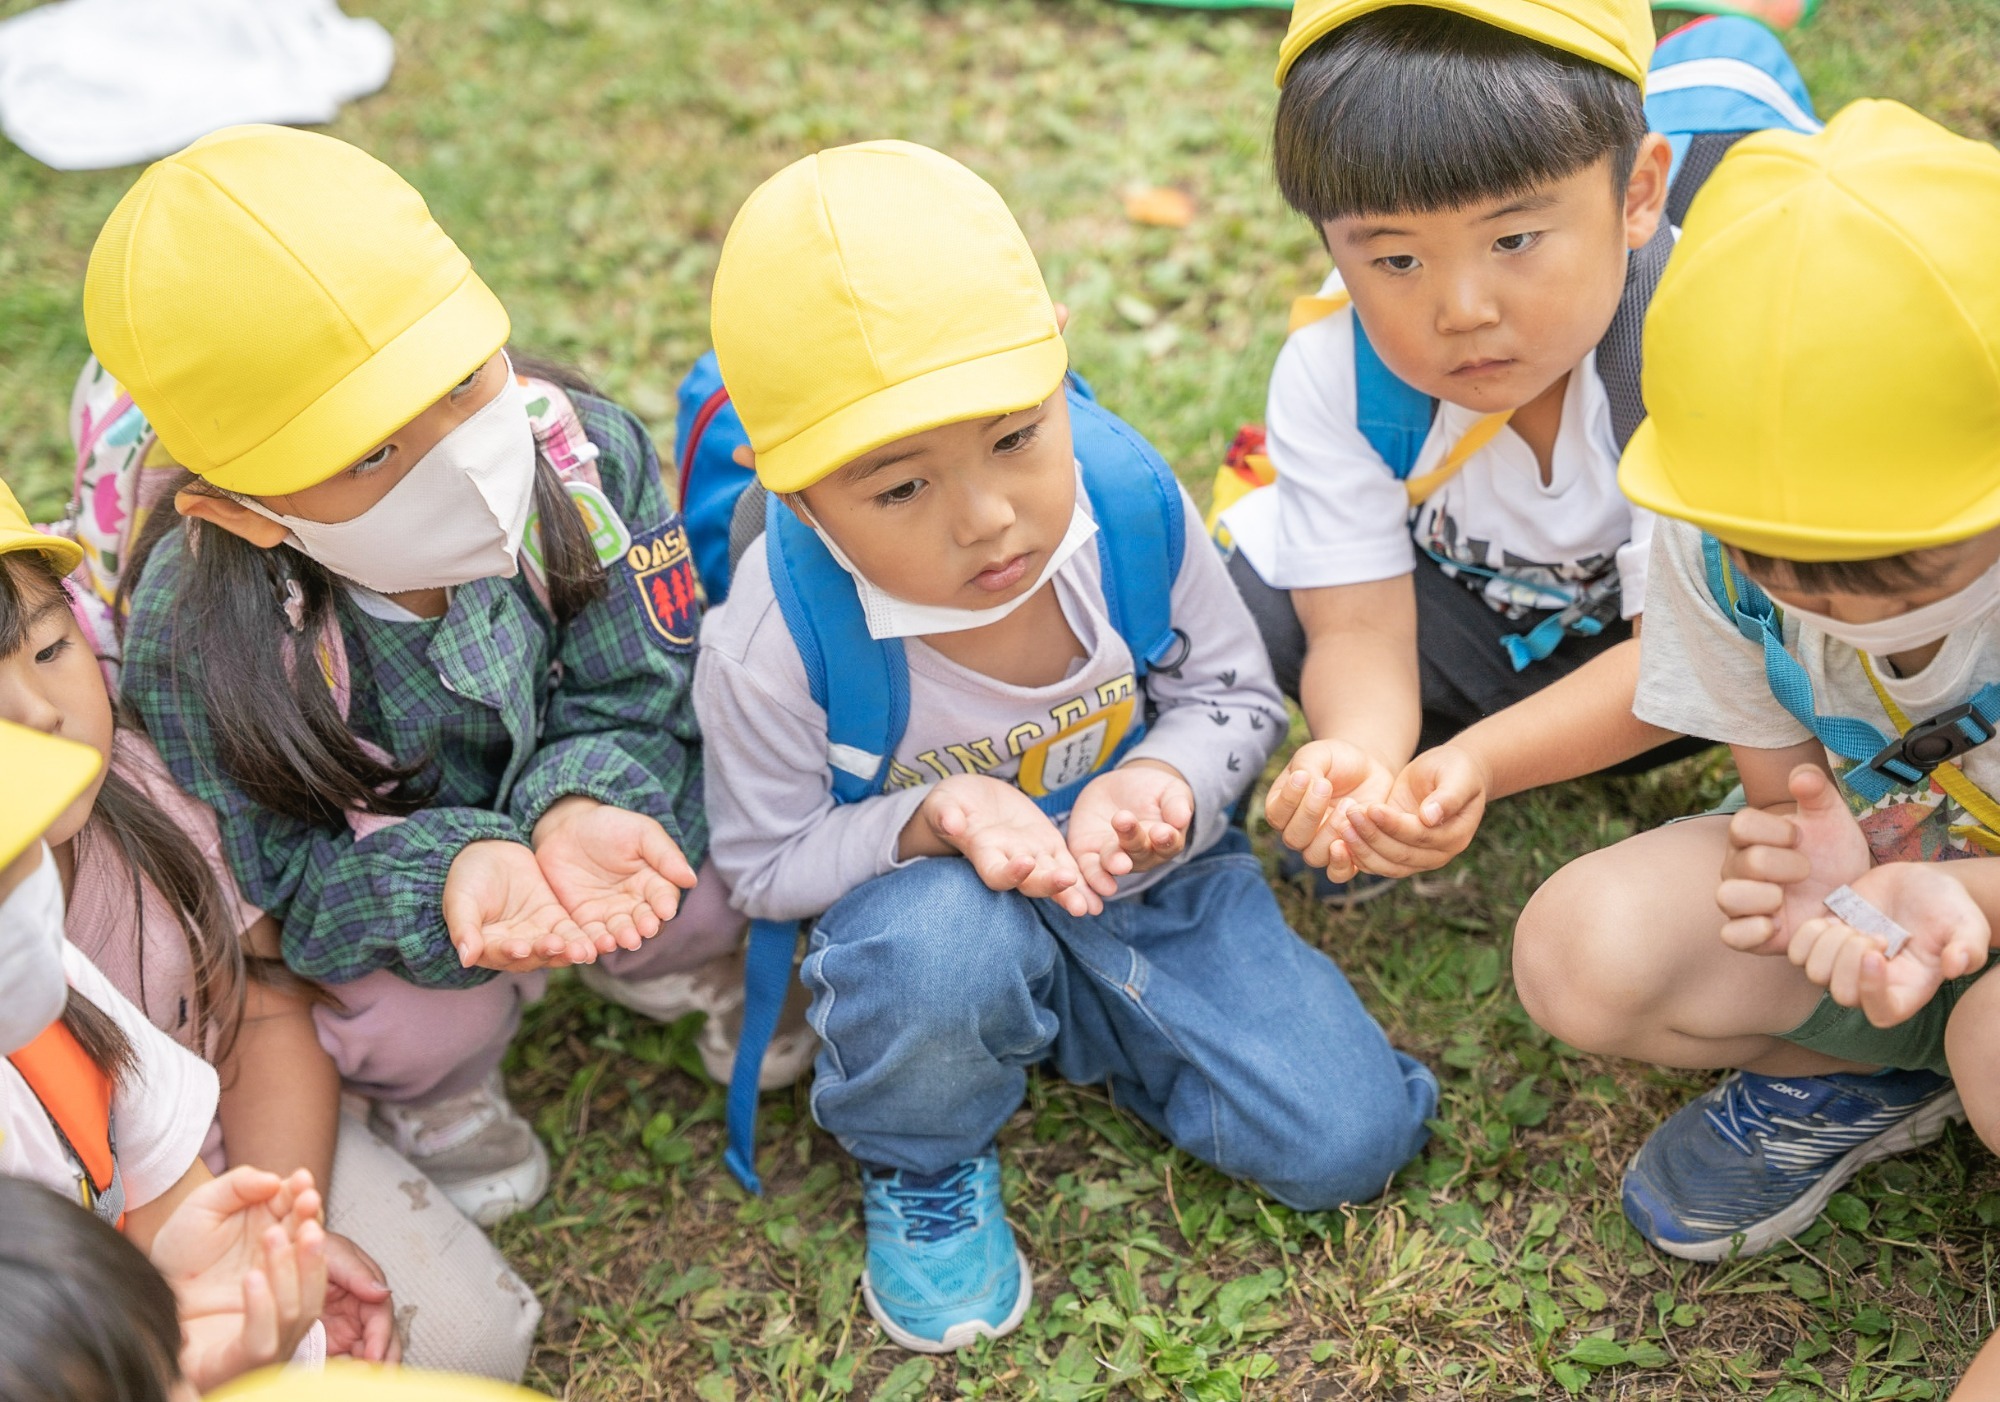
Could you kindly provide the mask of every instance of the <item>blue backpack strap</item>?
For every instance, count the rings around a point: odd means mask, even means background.
[[[1719,16],[1688,25],[1659,42],[1649,70],[1645,108],[1649,129],[1667,137],[1672,151],[1668,219],[1678,226],[1697,190],[1736,139],[1750,132],[1776,128],[1811,133],[1821,129],[1806,85],[1780,40],[1763,25],[1741,17]]]
[[[677,392],[675,462],[679,485],[678,502],[686,522],[697,573],[710,607],[726,599],[730,577],[730,533],[737,498],[754,479],[754,472],[734,461],[734,449],[748,443],[746,431],[724,387],[714,352],[703,355],[682,381]]]
[[[764,542],[773,591],[807,675],[810,695],[827,714],[829,770],[835,804],[851,803],[881,793],[891,757],[907,723],[909,698],[907,662],[901,640],[875,640],[870,636],[853,582],[815,533],[795,517],[775,492],[767,499]],[[796,923],[759,921],[752,923],[747,959],[744,1020],[729,1088],[725,1163],[748,1191],[762,1192],[754,1164],[758,1079],[764,1057],[790,988],[799,928]]]
[[[1136,431],[1094,401],[1071,391],[1068,396],[1073,444],[1092,512],[1100,527],[1096,535],[1108,615],[1132,654],[1140,678],[1150,668],[1177,666],[1186,641],[1171,624],[1171,593],[1185,552],[1185,522],[1181,492],[1176,478],[1154,448]]]
[[[1372,346],[1358,314],[1352,316],[1357,425],[1368,442],[1385,461],[1398,481],[1407,479],[1416,462],[1435,415],[1435,401],[1391,372]]]

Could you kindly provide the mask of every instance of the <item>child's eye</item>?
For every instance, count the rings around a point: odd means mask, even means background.
[[[71,639],[64,637],[46,646],[34,653],[34,661],[39,664],[47,664],[53,662],[66,653],[71,645]]]
[[[1539,230],[1503,236],[1495,240],[1495,247],[1502,252],[1516,252],[1523,251],[1537,243],[1542,235]]]
[[[486,364],[482,363],[452,389],[449,393],[452,398],[460,397],[473,386],[485,369]]]
[[[388,462],[394,451],[394,444],[389,444],[380,448],[355,464],[351,471],[355,476],[363,476],[378,470]]]
[[[1036,440],[1040,425],[1037,423],[1028,425],[1005,435],[994,443],[994,452],[1002,454],[1009,454],[1023,450]]]
[[[1404,273],[1414,270],[1418,265],[1414,255],[1401,254],[1391,255],[1375,260],[1377,265],[1392,273]]]
[[[879,505],[890,506],[903,504],[913,499],[921,489],[923,484],[920,479],[913,479],[899,484],[876,495],[875,500]]]

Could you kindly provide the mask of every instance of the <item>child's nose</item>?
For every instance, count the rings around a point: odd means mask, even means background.
[[[22,679],[8,675],[9,669],[0,669],[0,719],[51,735],[59,733],[62,722],[62,712],[45,698],[38,689],[25,683]]]
[[[967,547],[996,538],[1014,523],[1016,516],[1011,500],[1002,492],[990,490],[975,490],[967,493],[957,514],[956,531],[959,545]]]
[[[1496,324],[1499,319],[1497,304],[1483,279],[1467,276],[1446,284],[1437,312],[1436,327],[1441,334],[1460,334]]]

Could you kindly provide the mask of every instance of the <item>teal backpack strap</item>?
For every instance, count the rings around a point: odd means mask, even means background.
[[[853,582],[814,532],[795,517],[775,493],[767,498],[764,537],[767,563],[776,600],[806,672],[810,693],[828,719],[828,761],[835,804],[852,803],[882,792],[890,758],[907,724],[909,695],[906,657],[901,641],[871,638]],[[754,921],[749,936],[743,1024],[728,1094],[726,1165],[752,1194],[762,1193],[754,1162],[759,1073],[789,990],[800,926],[794,922]]]
[[[1375,350],[1357,313],[1352,316],[1357,426],[1399,481],[1407,479],[1419,456],[1435,414],[1436,402],[1389,370]]]

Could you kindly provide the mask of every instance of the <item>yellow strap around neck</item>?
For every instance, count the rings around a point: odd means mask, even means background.
[[[1472,456],[1489,444],[1511,419],[1512,409],[1485,415],[1473,424],[1453,447],[1437,469],[1420,477],[1406,479],[1405,485],[1409,503],[1412,507],[1420,506],[1459,473]]]
[[[1971,841],[1991,852],[2000,852],[2000,804],[1972,781],[1956,763],[1948,761],[1934,768],[1932,775],[1939,785],[1977,823],[1954,825],[1951,833]],[[1867,655],[1857,651],[1857,657],[1880,703],[1901,735],[1911,729],[1909,720],[1884,687]]]

